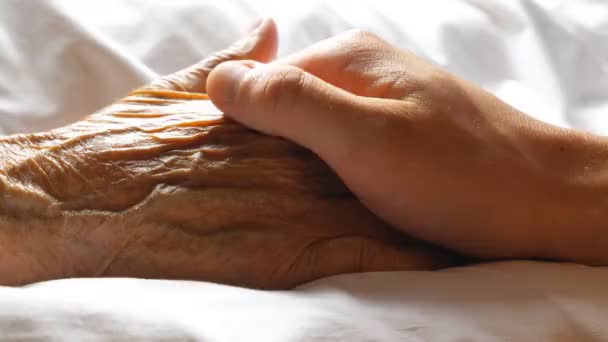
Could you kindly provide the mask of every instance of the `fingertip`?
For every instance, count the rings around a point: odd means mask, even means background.
[[[208,96],[215,106],[226,113],[234,106],[236,101],[242,80],[246,77],[247,73],[251,71],[255,67],[257,63],[253,61],[248,60],[246,61],[232,61],[224,62],[220,64],[212,70],[207,79],[206,86]]]
[[[254,29],[250,31],[250,35],[255,37],[254,41],[255,41],[254,49],[250,52],[250,59],[257,60],[263,62],[268,62],[274,60],[276,57],[278,46],[278,30],[275,22],[273,19],[268,17],[269,18],[260,18],[258,23]]]

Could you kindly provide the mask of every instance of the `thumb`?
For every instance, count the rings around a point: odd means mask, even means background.
[[[207,81],[207,92],[212,102],[228,116],[252,128],[268,134],[284,137],[310,149],[330,164],[350,157],[357,149],[358,145],[369,141],[370,121],[384,120],[378,112],[389,110],[398,101],[357,96],[330,84],[294,66],[273,63],[263,64],[251,61],[232,61],[222,63],[211,72]]]

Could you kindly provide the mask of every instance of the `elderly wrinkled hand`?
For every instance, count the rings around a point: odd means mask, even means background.
[[[47,132],[1,138],[0,207],[0,284],[21,284],[64,277],[123,276],[204,280],[263,288],[285,288],[325,276],[349,272],[384,270],[431,269],[447,265],[447,255],[441,251],[399,235],[362,205],[325,163],[308,150],[281,138],[261,134],[223,117],[204,94],[208,73],[221,62],[232,59],[252,59],[269,63],[276,51],[276,29],[271,21],[265,21],[256,31],[230,48],[215,54],[193,66],[158,80],[77,123]]]

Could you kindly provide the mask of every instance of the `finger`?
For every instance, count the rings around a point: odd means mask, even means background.
[[[359,30],[352,30],[317,43],[301,51],[276,61],[278,63],[296,66],[340,88],[361,96],[398,99],[404,96],[407,90],[404,83],[408,80],[403,56],[404,52],[394,47],[374,34]]]
[[[320,241],[309,246],[293,269],[294,272],[310,279],[315,279],[338,274],[366,272],[403,271],[412,270],[433,270],[456,265],[459,261],[457,257],[442,250],[425,247],[409,247],[395,246],[371,238],[355,236]]]
[[[266,62],[273,60],[276,56],[278,41],[278,35],[276,25],[272,19],[269,18],[261,20],[246,36],[234,43],[229,47],[220,51],[213,53],[201,61],[193,65],[169,75],[160,78],[145,88],[194,92],[206,92],[206,83],[207,77],[212,69],[224,61],[245,59]]]
[[[294,66],[271,64],[262,64],[250,61],[225,62],[211,72],[207,84],[208,95],[215,105],[228,116],[250,127],[268,134],[281,136],[298,143],[310,149],[331,165],[351,158],[361,144],[371,143],[374,137],[370,135],[374,128],[386,124],[386,116],[382,112],[396,112],[401,105],[400,101],[360,97],[332,85]]]

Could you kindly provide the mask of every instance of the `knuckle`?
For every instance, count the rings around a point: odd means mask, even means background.
[[[172,90],[176,90],[187,91],[186,86],[183,81],[179,74],[175,74],[167,75],[159,78],[153,81],[146,86],[143,87],[143,89],[157,89]]]
[[[220,64],[228,61],[240,59],[246,54],[230,46],[229,48],[211,53],[210,55],[197,64],[199,69],[205,70],[209,72],[214,68]]]
[[[392,51],[394,48],[389,43],[385,41],[377,35],[368,31],[357,29],[352,29],[341,34],[335,37],[329,46],[333,47],[338,46],[343,51],[347,51],[348,54],[352,56],[363,57],[367,56],[375,59],[379,52]]]
[[[380,43],[384,43],[384,40],[374,33],[365,30],[359,29],[352,29],[345,32],[339,37],[345,41],[366,44],[372,43],[376,44]]]
[[[292,67],[288,67],[270,71],[270,72],[262,70],[251,74],[242,85],[244,91],[248,94],[250,101],[254,101],[259,104],[267,110],[274,112],[279,111],[286,111],[293,108],[304,86],[306,75],[302,70]]]

